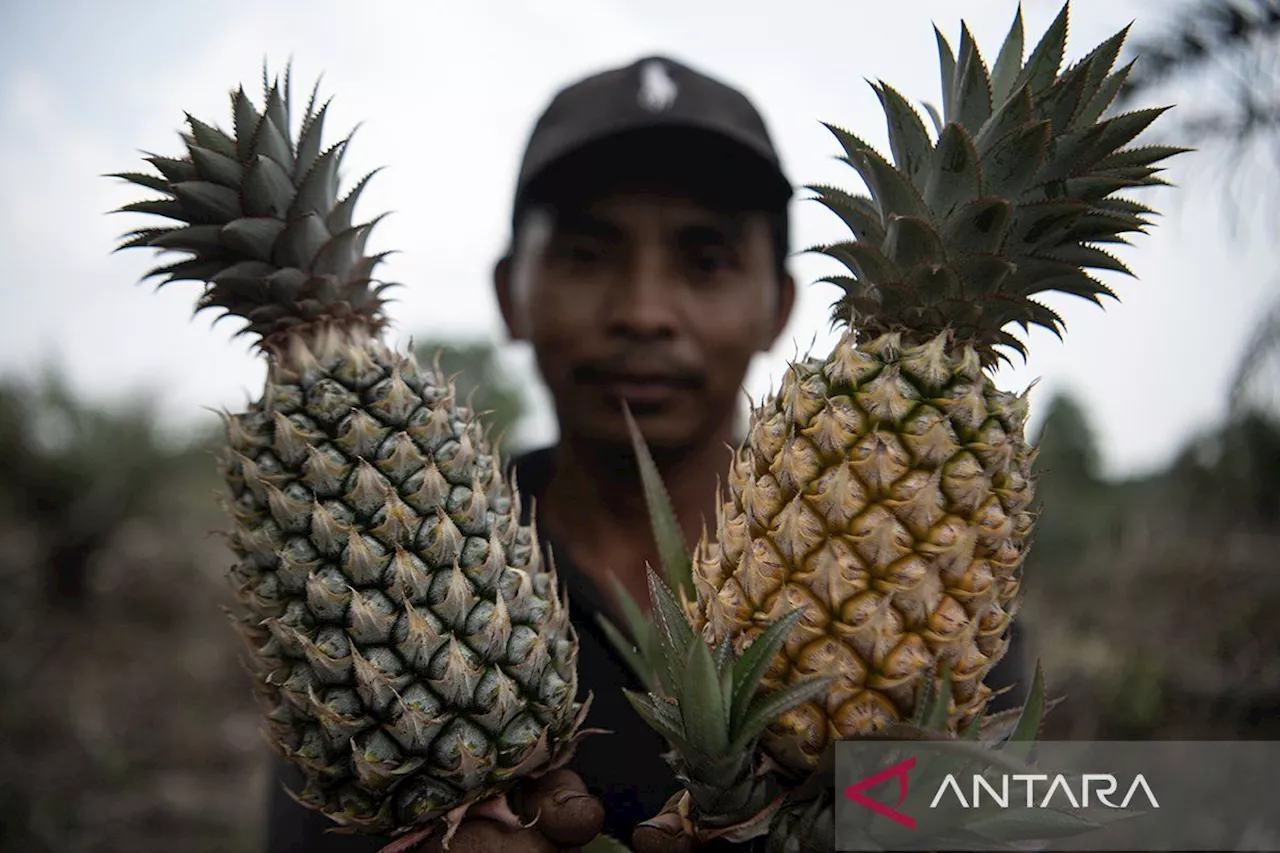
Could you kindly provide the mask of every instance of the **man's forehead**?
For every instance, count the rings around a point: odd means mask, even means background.
[[[557,206],[553,216],[555,230],[614,228],[621,231],[645,223],[659,222],[668,227],[709,227],[740,233],[752,220],[762,218],[763,214],[733,208],[678,188],[639,185],[617,187],[584,199],[578,203]]]

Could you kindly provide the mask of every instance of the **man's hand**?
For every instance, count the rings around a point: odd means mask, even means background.
[[[635,853],[692,853],[700,848],[693,834],[691,825],[686,815],[681,812],[682,797],[678,794],[668,800],[659,814],[639,824],[633,832],[631,841]]]
[[[509,851],[513,853],[567,853],[583,846],[599,834],[603,826],[604,810],[602,802],[589,793],[584,782],[577,774],[565,769],[558,769],[538,778],[522,781],[507,797],[511,813],[523,824],[533,824],[523,828],[509,825],[515,822],[486,815],[464,818],[444,851],[439,832],[423,846],[413,848],[413,853],[480,853],[484,851]],[[393,843],[386,850],[395,850]]]

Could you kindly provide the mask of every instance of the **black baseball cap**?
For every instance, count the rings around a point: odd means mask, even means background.
[[[742,92],[669,57],[655,55],[587,77],[559,91],[536,123],[528,141],[518,177],[513,215],[518,218],[526,202],[563,191],[567,184],[592,182],[600,175],[626,168],[706,181],[720,175],[722,186],[732,186],[737,195],[766,210],[784,211],[793,192],[761,114]]]

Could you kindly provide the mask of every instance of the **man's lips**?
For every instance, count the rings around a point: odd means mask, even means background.
[[[582,384],[595,386],[610,396],[639,404],[654,404],[663,402],[680,393],[695,389],[701,385],[700,378],[690,374],[663,371],[609,370],[585,367],[575,372],[577,380]]]

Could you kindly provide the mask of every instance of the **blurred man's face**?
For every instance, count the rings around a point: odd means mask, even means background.
[[[512,263],[499,265],[497,280],[499,298],[510,334],[532,344],[540,370],[553,396],[563,435],[608,444],[629,442],[621,406],[625,400],[652,448],[675,450],[713,434],[733,417],[753,354],[769,348],[785,326],[795,291],[791,279],[779,282],[767,218],[761,214],[725,212],[709,208],[678,192],[634,187],[621,187],[555,216],[537,214],[527,223]]]

